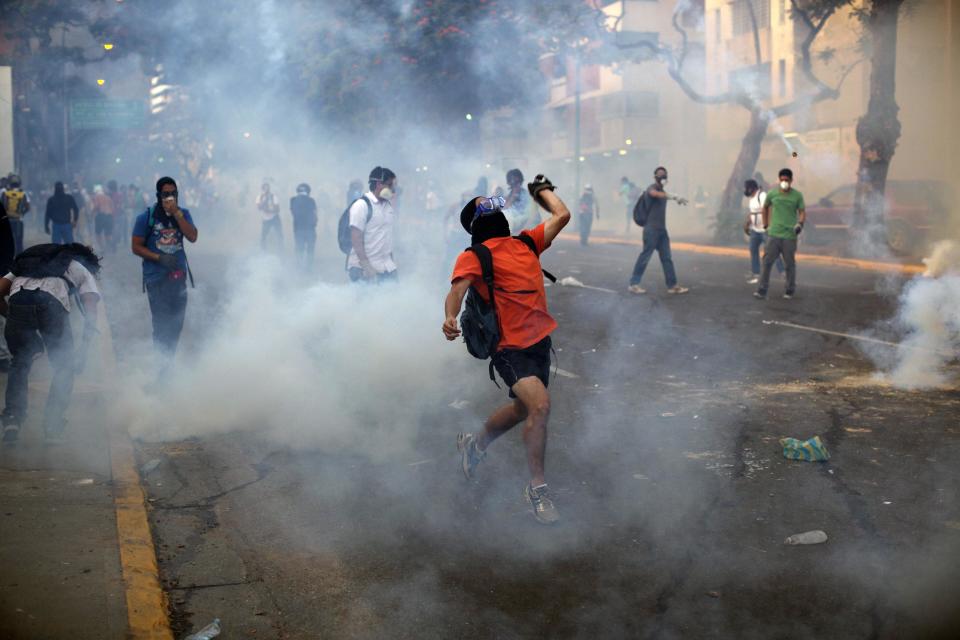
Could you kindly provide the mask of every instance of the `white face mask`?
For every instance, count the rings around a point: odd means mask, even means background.
[[[385,186],[381,191],[379,195],[380,199],[389,200],[394,196],[394,192],[392,190],[389,186]]]
[[[666,176],[659,178],[659,182],[662,184],[667,184],[668,180]]]
[[[780,182],[780,186],[782,190],[788,190],[790,187],[790,182],[784,180]]]

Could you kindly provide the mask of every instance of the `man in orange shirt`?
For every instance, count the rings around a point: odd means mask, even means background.
[[[553,184],[541,175],[527,186],[532,197],[550,213],[550,218],[533,229],[521,232],[532,244],[511,236],[508,222],[501,209],[503,203],[494,198],[472,198],[461,211],[461,224],[471,236],[473,246],[482,243],[490,252],[493,264],[494,307],[500,330],[500,340],[491,362],[510,390],[511,402],[500,407],[488,419],[479,433],[460,433],[458,439],[464,475],[469,479],[492,441],[524,421],[523,437],[531,479],[524,492],[538,521],[545,524],[555,523],[560,518],[549,495],[544,475],[544,464],[550,401],[548,390],[551,341],[550,334],[558,325],[548,312],[539,254],[546,250],[571,217],[569,210],[554,192]],[[483,281],[481,264],[475,252],[468,250],[459,255],[451,279],[452,285],[445,302],[445,319],[442,329],[447,339],[452,341],[460,335],[457,319],[464,298],[471,285],[485,302],[490,303],[488,290]]]

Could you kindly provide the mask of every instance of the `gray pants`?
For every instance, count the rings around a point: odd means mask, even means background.
[[[796,239],[785,239],[773,237],[769,237],[766,243],[763,259],[763,267],[760,279],[758,291],[761,295],[766,295],[769,285],[771,271],[778,258],[782,256],[786,269],[786,294],[794,295],[796,285],[796,253],[798,243]]]

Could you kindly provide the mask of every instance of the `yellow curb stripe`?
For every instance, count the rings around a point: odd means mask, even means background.
[[[109,445],[120,560],[124,584],[128,621],[128,637],[132,640],[174,640],[169,624],[167,600],[160,583],[155,549],[148,521],[146,501],[136,464],[132,442],[125,428],[117,423],[110,426]],[[112,343],[112,336],[102,304],[98,306],[98,324],[100,331],[100,347],[104,382],[117,380],[116,361]],[[106,383],[105,388],[114,388]]]
[[[894,263],[828,256],[799,252],[798,256],[804,263],[808,263],[878,272],[898,272],[906,274],[921,274],[926,270],[922,265]],[[749,259],[750,255],[747,249],[680,242],[671,242],[671,249],[677,251]],[[599,244],[610,244],[642,246],[641,240],[600,237],[591,237],[589,242]],[[578,241],[580,236],[568,233],[564,233],[559,235],[563,240]]]

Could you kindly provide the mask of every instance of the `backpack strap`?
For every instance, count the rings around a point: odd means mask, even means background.
[[[521,235],[513,236],[513,238],[521,241],[530,249],[539,260],[539,252],[537,249],[536,244],[532,237],[527,234],[519,234]],[[553,274],[541,267],[541,271],[546,278],[554,283],[558,280]]]
[[[481,267],[481,275],[483,280],[487,287],[490,302],[490,306],[496,316],[494,285],[494,279],[492,255],[488,247],[479,243],[465,249],[468,251],[472,251],[477,257]],[[489,377],[499,389],[499,385],[495,380],[493,358],[491,357],[488,369]]]

